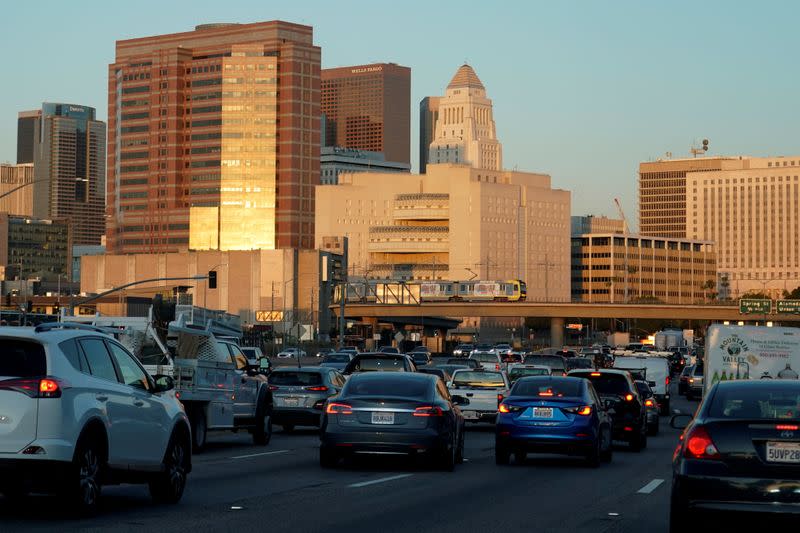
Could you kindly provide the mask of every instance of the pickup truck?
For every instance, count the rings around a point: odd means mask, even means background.
[[[475,423],[485,421],[495,423],[498,405],[509,393],[509,383],[505,373],[496,371],[475,370],[467,369],[460,369],[455,371],[447,385],[451,394],[465,397],[469,403],[463,406],[462,413],[465,420]]]

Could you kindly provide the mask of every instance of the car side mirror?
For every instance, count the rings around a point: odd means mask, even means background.
[[[686,428],[692,420],[693,416],[688,414],[678,413],[671,417],[670,422],[670,427],[681,430]]]
[[[462,406],[463,405],[469,405],[469,402],[470,403],[468,399],[462,396],[458,395],[453,395],[451,398],[453,404],[456,405]]]
[[[154,375],[155,383],[155,388],[154,393],[159,393],[168,391],[174,389],[175,385],[174,381],[172,377],[167,375]]]

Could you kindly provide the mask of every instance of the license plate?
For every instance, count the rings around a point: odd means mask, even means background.
[[[548,419],[553,418],[553,408],[533,407],[533,414],[534,418],[544,418]]]
[[[283,402],[285,406],[290,407],[295,407],[299,406],[300,400],[301,399],[297,398],[288,397],[283,399]]]
[[[476,411],[462,411],[462,414],[465,419],[471,420],[478,419],[478,415]]]
[[[371,418],[372,424],[390,425],[394,423],[395,418],[394,413],[388,412],[372,412]]]
[[[793,463],[800,463],[800,443],[788,442],[767,442],[766,448],[767,454],[766,458],[768,462]]]

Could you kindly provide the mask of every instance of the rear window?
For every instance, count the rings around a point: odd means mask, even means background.
[[[25,378],[39,376],[47,375],[45,353],[42,345],[34,342],[11,339],[0,339],[0,376],[7,377],[18,377]]]
[[[592,376],[591,373],[581,373],[576,376],[589,379],[593,385],[598,394],[605,395],[624,395],[631,392],[627,381],[623,375],[602,373],[598,376]]]
[[[648,397],[652,395],[652,392],[648,384],[641,382],[635,382],[635,385],[640,396],[644,397]]]
[[[591,359],[576,357],[569,360],[566,365],[569,369],[590,368],[594,367],[593,361]]]
[[[348,371],[353,372],[380,371],[405,371],[405,366],[402,358],[370,357],[359,357],[351,362],[351,363],[348,367]]]
[[[509,373],[509,379],[515,380],[527,376],[534,376],[549,375],[549,371],[547,369],[537,368],[514,368]]]
[[[431,382],[427,380],[415,379],[402,380],[394,379],[376,379],[360,380],[353,378],[348,382],[341,395],[350,397],[357,396],[380,396],[410,398],[421,399],[428,399],[431,388]]]
[[[524,379],[517,382],[511,391],[510,395],[512,396],[577,397],[583,396],[582,385],[578,380],[568,379],[559,380],[543,379]]]
[[[318,385],[322,384],[322,378],[321,374],[314,372],[275,371],[269,376],[268,381],[269,383],[274,385],[295,386],[305,386]]]
[[[773,388],[765,389],[761,387],[755,388],[736,387],[732,388],[719,387],[709,407],[709,416],[716,418],[749,419],[783,419],[800,420],[800,387],[775,383]]]
[[[348,363],[351,359],[350,355],[346,354],[329,354],[324,357],[323,362],[328,363]]]
[[[547,366],[551,368],[560,369],[565,369],[565,364],[563,358],[555,356],[554,357],[536,356],[530,356],[525,359],[527,364],[543,365]]]
[[[454,385],[463,386],[492,387],[504,387],[505,385],[502,374],[498,372],[468,371],[460,371],[455,374],[453,381]]]
[[[491,353],[474,353],[469,357],[480,362],[497,362],[498,360],[496,355]]]

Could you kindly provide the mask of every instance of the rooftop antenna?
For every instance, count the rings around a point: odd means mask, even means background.
[[[703,139],[700,146],[697,145],[696,141],[692,143],[690,149],[690,153],[696,158],[698,154],[701,155],[705,154],[708,150],[709,146],[709,139]]]

